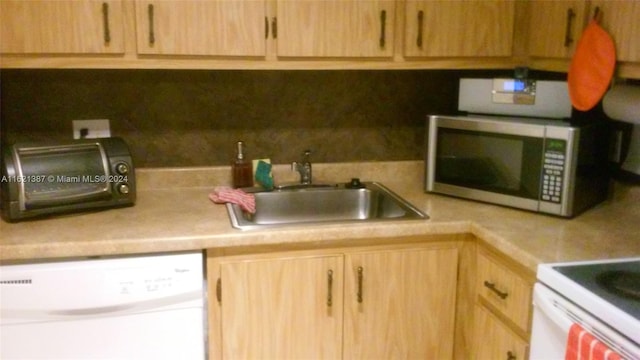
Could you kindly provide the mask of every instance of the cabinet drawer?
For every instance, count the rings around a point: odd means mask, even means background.
[[[520,276],[512,271],[504,264],[480,252],[478,259],[477,266],[477,289],[479,296],[512,321],[525,332],[528,332],[529,318],[532,298],[531,297],[532,285]]]
[[[475,344],[473,353],[476,359],[480,360],[487,359],[503,359],[520,360],[525,359],[529,344],[514,333],[484,307],[476,305],[474,330]]]

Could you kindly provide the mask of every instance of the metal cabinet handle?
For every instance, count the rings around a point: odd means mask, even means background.
[[[502,299],[506,299],[508,297],[508,293],[507,292],[503,292],[497,289],[494,283],[492,283],[488,281],[484,281],[484,286],[491,290],[492,291],[496,294]]]
[[[386,47],[385,46],[386,40],[386,10],[382,10],[380,14],[381,31],[380,32],[379,46],[382,48]]]
[[[103,21],[104,37],[104,41],[106,44],[110,43],[111,37],[110,38],[109,19],[109,6],[107,3],[103,3],[102,6]]]
[[[149,29],[149,44],[152,45],[155,43],[154,22],[154,5],[149,3],[148,7],[148,11]]]
[[[517,358],[517,357],[512,351],[508,351],[507,354],[507,360],[516,360]]]
[[[328,289],[327,302],[327,306],[330,307],[332,306],[332,294],[333,276],[333,272],[332,270],[328,270],[327,274],[328,282]]]
[[[277,38],[277,19],[278,18],[274,17],[272,19],[272,38],[275,39]]]
[[[418,48],[422,48],[423,42],[423,37],[422,32],[423,32],[424,12],[420,10],[417,15],[418,28],[417,30],[418,34],[417,35],[416,44]]]
[[[362,268],[361,266],[357,268],[358,283],[357,298],[357,302],[362,304],[363,300],[363,266]]]
[[[221,303],[222,290],[221,287],[221,278],[218,278],[216,282],[216,297],[218,302]]]
[[[595,11],[594,9],[594,13],[593,20],[594,20],[599,23],[601,22],[602,18],[602,12],[599,6],[596,6]]]
[[[269,24],[268,17],[265,16],[264,22],[265,24],[265,39],[268,39],[269,29]]]
[[[572,35],[572,27],[573,21],[576,15],[573,9],[569,8],[567,11],[566,25],[565,36],[564,45],[565,47],[569,47],[573,42],[574,41]]]

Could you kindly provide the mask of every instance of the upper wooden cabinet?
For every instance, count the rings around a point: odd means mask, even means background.
[[[529,22],[528,43],[529,47],[528,51],[529,55],[537,57],[554,58],[571,58],[585,25],[585,21],[587,16],[586,9],[587,6],[586,1],[546,0],[530,0],[528,10]]]
[[[288,57],[392,57],[394,50],[395,6],[394,0],[306,0],[302,1],[288,0],[277,0],[277,55]]]
[[[479,1],[435,0],[0,0],[0,68],[169,68],[202,69],[372,69],[511,68],[515,66],[528,66],[538,70],[566,71],[584,26],[598,6],[603,12],[602,26],[615,38],[618,62],[617,76],[640,79],[640,0],[485,0]]]
[[[159,0],[151,1],[139,0],[135,4],[137,50],[138,54],[210,56],[264,56],[266,52],[266,33],[265,24],[266,18],[265,1],[259,0]]]
[[[512,56],[515,11],[515,1],[504,0],[470,1],[449,1],[407,0],[405,11],[405,34],[404,55],[408,57],[497,57]]]
[[[124,34],[122,0],[103,0],[99,1],[89,0],[0,0],[0,52],[4,54],[111,54],[124,53]]]
[[[618,61],[633,62],[640,62],[640,1],[636,0],[620,0],[616,1],[593,1],[591,7],[591,15],[592,17],[597,7],[602,12],[601,25],[613,38],[616,46],[616,56]]]

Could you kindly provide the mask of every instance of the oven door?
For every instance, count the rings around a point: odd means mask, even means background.
[[[640,348],[636,345],[609,327],[580,308],[541,283],[536,283],[534,287],[533,302],[534,309],[530,353],[530,360],[541,360],[564,359],[566,351],[569,330],[573,324],[577,323],[614,351],[629,359],[640,359]]]
[[[108,200],[111,196],[111,188],[108,181],[109,171],[107,156],[101,144],[97,142],[72,145],[35,147],[22,147],[16,148],[14,154],[18,178],[24,180],[19,182],[19,189],[20,209],[24,211],[72,204],[76,203],[101,200]]]

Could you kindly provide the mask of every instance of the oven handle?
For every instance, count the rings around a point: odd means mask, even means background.
[[[640,346],[631,342],[595,319],[590,315],[568,301],[557,295],[550,289],[539,283],[534,284],[533,300],[534,306],[536,306],[550,319],[563,329],[568,335],[571,326],[574,322],[579,324],[590,333],[594,335],[612,349],[620,354],[625,358],[636,359],[640,359]]]
[[[534,306],[537,306],[546,317],[551,320],[561,329],[568,334],[570,328],[574,322],[567,313],[554,306],[551,299],[555,295],[538,283],[534,287],[534,294],[533,298]]]

